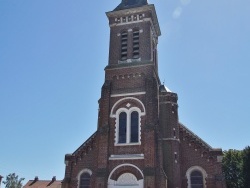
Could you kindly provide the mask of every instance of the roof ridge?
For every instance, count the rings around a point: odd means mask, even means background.
[[[127,9],[132,8],[138,7],[146,5],[148,5],[148,4],[147,0],[122,0],[122,2],[113,10],[115,11]]]
[[[96,136],[97,132],[97,131],[93,133],[83,144],[74,151],[72,155],[74,155],[83,147],[92,139]]]
[[[208,146],[209,150],[213,150],[213,148],[203,140],[197,135],[185,126],[183,126],[185,125],[179,122],[180,126],[188,133],[197,139],[201,142],[203,143],[201,144],[204,144],[207,148]]]

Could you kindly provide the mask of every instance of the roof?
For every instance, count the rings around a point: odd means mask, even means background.
[[[96,134],[97,136],[97,131],[91,135],[77,150],[73,153],[73,155],[77,154],[80,150],[85,150],[83,149],[87,147],[85,146],[91,145],[91,142],[94,138],[95,140]]]
[[[122,1],[114,10],[114,11],[126,9],[138,7],[146,5],[148,5],[148,4],[147,0],[122,0]]]
[[[34,177],[36,178],[34,180],[30,180],[25,184],[23,188],[61,188],[61,184],[62,180],[56,180],[55,176],[54,178],[53,176],[52,180],[39,180],[38,177]]]
[[[180,129],[181,129],[191,136],[198,142],[199,142],[204,146],[210,150],[214,149],[213,148],[199,137],[199,136],[194,133],[181,123],[179,123],[180,127]]]
[[[159,90],[162,92],[168,92],[172,93],[172,92],[168,87],[164,85],[160,85]]]
[[[223,155],[222,149],[220,148],[213,148],[198,136],[194,133],[181,123],[179,121],[180,131],[182,131],[191,138],[191,142],[198,143],[196,144],[200,144],[204,147],[210,152],[211,156],[219,156]]]

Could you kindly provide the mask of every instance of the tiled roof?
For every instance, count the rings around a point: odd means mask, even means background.
[[[113,10],[116,11],[126,9],[138,7],[143,6],[148,4],[147,0],[122,0],[122,2]]]
[[[54,176],[52,179],[53,180],[40,180],[36,177],[34,180],[30,180],[25,184],[23,188],[61,188],[61,184],[62,180],[56,180]]]

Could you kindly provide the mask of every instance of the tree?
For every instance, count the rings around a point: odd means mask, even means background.
[[[243,172],[244,184],[244,188],[250,188],[250,148],[249,146],[247,147],[243,150],[243,170],[242,174]]]
[[[245,188],[243,182],[244,182],[242,168],[243,170],[243,152],[238,150],[234,150],[230,149],[232,150],[225,151],[222,165],[222,169],[225,177],[226,183],[228,188]]]
[[[6,177],[6,181],[4,181],[2,182],[6,185],[5,188],[21,188],[22,186],[22,182],[24,179],[25,178],[21,178],[19,179],[18,175],[14,174],[16,173],[12,173],[10,174]]]

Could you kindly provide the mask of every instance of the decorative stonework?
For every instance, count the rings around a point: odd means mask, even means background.
[[[144,115],[138,107],[132,107],[128,109],[124,108],[120,108],[116,111],[115,118],[116,116],[115,125],[115,130],[114,145],[117,146],[121,146],[136,145],[140,145],[141,143],[141,117]],[[127,129],[126,136],[126,143],[119,143],[119,115],[121,112],[125,112],[127,116],[127,120],[126,131]],[[132,142],[131,139],[131,113],[135,111],[136,112],[138,112],[139,119],[138,120],[138,142]]]
[[[132,74],[118,75],[113,76],[113,79],[117,80],[122,79],[127,79],[140,78],[145,76],[145,74],[143,73],[134,73]]]
[[[111,93],[111,97],[120,97],[133,96],[140,95],[144,95],[147,93],[143,91],[144,92],[140,92],[126,93],[112,94]],[[128,105],[127,107],[129,108]]]
[[[125,173],[121,175],[118,179],[116,185],[125,186],[131,186],[138,185],[138,182],[136,178],[133,174],[129,173]]]
[[[144,186],[144,175],[141,170],[141,169],[134,165],[132,164],[127,163],[116,166],[113,170],[112,170],[108,178],[108,188],[121,188],[128,187],[139,188],[143,188]]]
[[[135,58],[137,59],[132,59],[120,60],[119,59],[118,64],[130,63],[139,62],[141,61],[141,58]]]
[[[117,181],[121,174],[125,173],[129,173],[133,174],[136,178],[138,180],[143,180],[144,178],[144,173],[142,173],[142,170],[135,165],[128,163],[123,163],[119,165],[114,168],[110,174],[109,179],[111,179]]]
[[[122,17],[115,18],[115,23],[118,24],[130,23],[137,22],[140,20],[142,20],[145,16],[145,14],[139,14],[135,15],[131,15]]]
[[[134,97],[125,97],[121,99],[116,102],[113,106],[111,110],[110,116],[111,118],[115,118],[116,116],[116,111],[120,108],[125,107],[123,106],[122,106],[125,101],[125,105],[128,100],[130,104],[136,104],[136,106],[140,109],[141,113],[142,116],[146,115],[146,112],[145,107],[141,100],[138,99]]]
[[[73,159],[74,162],[73,162],[75,165],[85,157],[83,156],[86,156],[94,147],[95,149],[96,144],[95,140],[97,133],[96,131],[91,137],[87,140],[72,154],[68,154],[66,158],[65,156],[65,161],[66,167],[69,163],[69,160],[72,159]]]
[[[144,154],[125,154],[123,155],[111,155],[109,158],[109,160],[139,160],[144,159]]]

